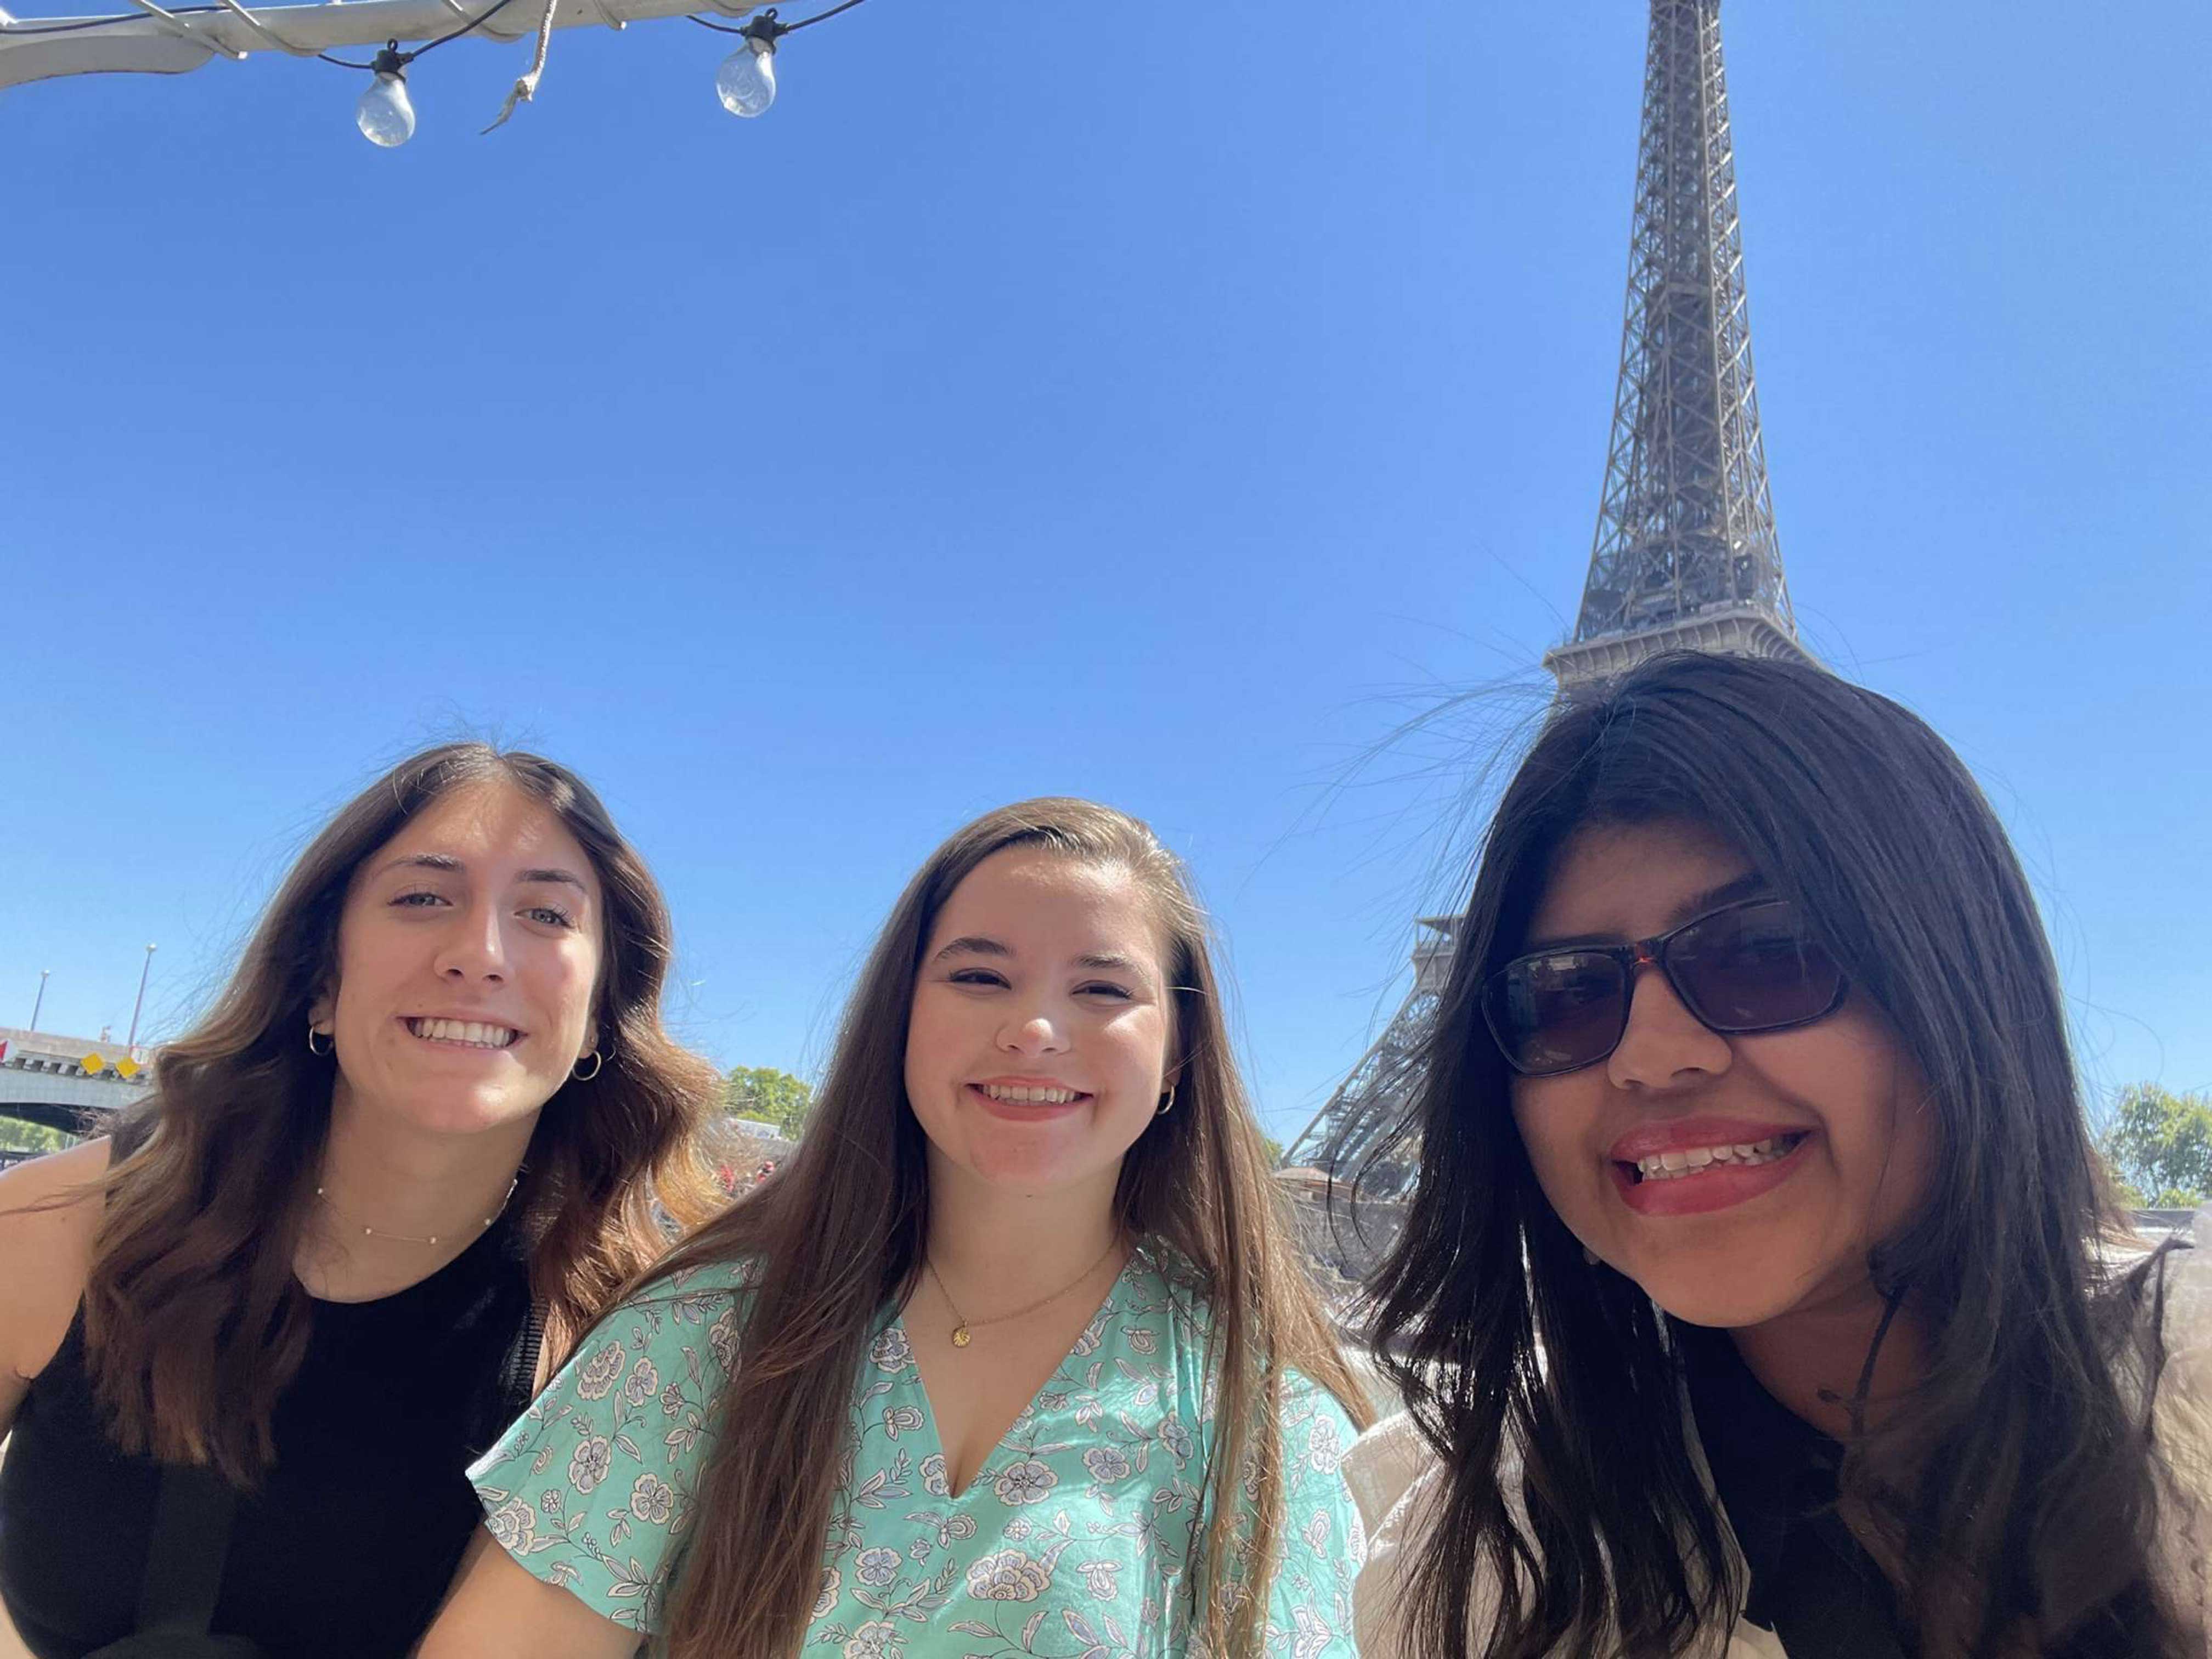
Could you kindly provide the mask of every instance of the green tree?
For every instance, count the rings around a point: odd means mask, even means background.
[[[57,1130],[0,1114],[0,1147],[42,1154],[60,1151],[77,1144],[76,1138]]]
[[[772,1067],[732,1067],[725,1079],[724,1109],[732,1115],[769,1124],[787,1139],[798,1139],[814,1103],[811,1085],[796,1076]]]
[[[2203,1091],[2175,1092],[2151,1084],[2136,1084],[2119,1091],[2099,1146],[2128,1200],[2141,1206],[2186,1207],[2203,1202],[2212,1191],[2212,1095]]]

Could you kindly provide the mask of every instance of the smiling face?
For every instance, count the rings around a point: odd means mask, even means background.
[[[334,1034],[338,1074],[334,1109],[389,1116],[427,1133],[465,1135],[532,1118],[598,1041],[592,1005],[602,960],[602,894],[597,873],[583,848],[548,807],[503,782],[460,787],[434,802],[361,865],[340,915],[336,981],[313,1010],[318,1024]]]
[[[1581,1242],[1677,1316],[1696,1324],[1741,1328],[1830,1300],[1866,1293],[1869,1250],[1900,1231],[1923,1198],[1934,1154],[1934,1110],[1917,1070],[1885,1019],[1856,991],[1833,1013],[1795,1029],[1727,1036],[1705,1028],[1654,967],[1638,972],[1626,1033],[1608,1059],[1559,1076],[1513,1079],[1513,1114],[1545,1196]],[[1533,919],[1526,951],[1563,941],[1631,942],[1660,934],[1756,884],[1751,865],[1732,847],[1692,823],[1588,827],[1568,841]],[[1650,1158],[1667,1174],[1644,1176]]]
[[[927,1139],[933,1188],[970,1179],[1028,1195],[1103,1186],[1110,1195],[1124,1155],[1152,1120],[1165,1089],[1171,1019],[1159,932],[1148,896],[1126,869],[1017,845],[987,857],[957,884],[934,921],[916,977],[904,1058],[908,1100]]]

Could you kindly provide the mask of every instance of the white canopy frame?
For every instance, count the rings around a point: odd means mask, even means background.
[[[252,53],[272,51],[308,58],[328,51],[434,40],[485,14],[490,0],[322,0],[321,3],[252,7],[239,0],[185,7],[149,0],[127,0],[138,15],[17,19],[0,10],[0,88],[46,78],[105,72],[176,74],[189,71],[218,57],[242,62]],[[596,26],[621,30],[632,22],[708,11],[743,19],[757,7],[731,0],[551,0],[551,29]],[[510,42],[539,33],[548,13],[542,0],[516,0],[471,31],[492,40]]]

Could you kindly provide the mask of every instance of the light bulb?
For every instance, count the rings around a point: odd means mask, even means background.
[[[356,123],[363,136],[380,147],[396,147],[407,142],[416,130],[416,115],[407,93],[403,70],[379,70],[370,88],[362,94],[356,108]]]
[[[777,93],[774,46],[767,41],[749,39],[721,64],[716,78],[716,91],[724,107],[734,115],[749,118],[763,114],[773,105]]]

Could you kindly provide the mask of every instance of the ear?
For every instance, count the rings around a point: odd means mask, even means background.
[[[308,1026],[320,1035],[331,1032],[334,1018],[335,994],[333,990],[325,989],[318,992],[308,1005],[307,1016]]]
[[[599,1049],[599,1027],[596,1015],[587,1019],[582,1048],[575,1057],[575,1061],[579,1063]]]

